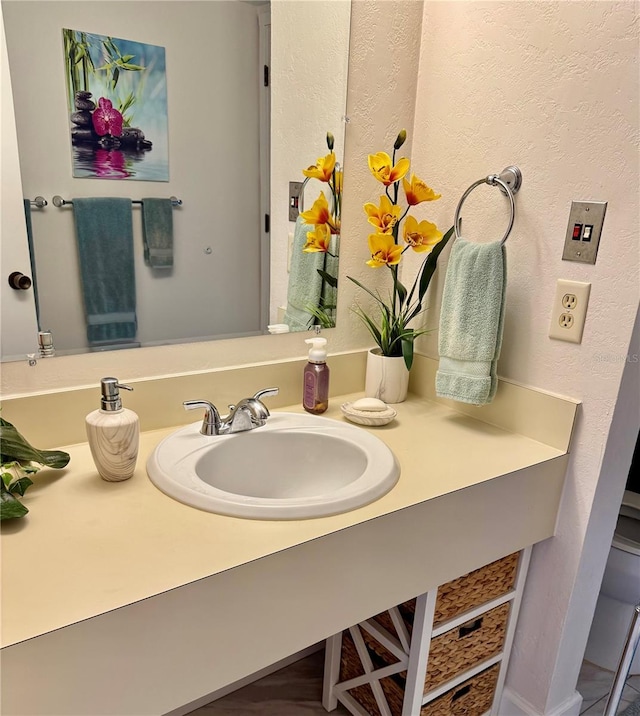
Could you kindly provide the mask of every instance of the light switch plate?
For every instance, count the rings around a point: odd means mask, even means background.
[[[552,313],[549,334],[550,338],[576,343],[581,343],[590,292],[591,284],[589,283],[566,280],[558,280],[557,284]]]
[[[607,206],[607,202],[572,201],[562,259],[564,260],[595,264],[603,224]]]
[[[291,181],[289,184],[289,221],[295,222],[299,215],[299,203],[302,192],[303,182]]]

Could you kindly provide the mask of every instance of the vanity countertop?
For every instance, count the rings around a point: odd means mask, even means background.
[[[367,428],[388,444],[399,460],[402,471],[397,485],[384,497],[360,509],[324,518],[288,521],[246,520],[200,511],[166,496],[151,483],[145,471],[146,460],[160,440],[176,428],[142,432],[137,468],[132,479],[119,483],[108,483],[98,477],[87,443],[63,447],[72,457],[67,471],[42,471],[24,500],[31,511],[26,518],[2,525],[2,647],[12,645],[178,588],[372,520],[558,458],[567,451],[481,421],[436,402],[410,395],[407,401],[395,406],[398,418],[383,428]],[[325,416],[342,421],[340,404],[361,397],[361,393],[334,397]],[[299,406],[282,407],[282,411],[303,412]]]

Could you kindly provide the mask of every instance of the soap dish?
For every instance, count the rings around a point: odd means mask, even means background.
[[[341,404],[341,410],[343,414],[349,421],[366,426],[380,426],[388,424],[395,418],[397,414],[396,410],[388,406],[385,410],[379,411],[371,411],[359,410],[353,407],[351,402]]]

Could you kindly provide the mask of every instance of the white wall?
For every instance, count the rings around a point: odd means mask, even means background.
[[[599,475],[638,305],[639,269],[637,5],[625,2],[461,2],[425,2],[412,157],[415,171],[442,191],[443,197],[433,208],[441,226],[450,226],[458,199],[471,182],[514,163],[523,171],[523,186],[516,199],[518,217],[508,244],[508,286],[504,344],[498,370],[501,376],[583,400],[556,537],[535,548],[507,685],[530,705],[531,713],[552,714],[572,697],[607,552],[588,553],[593,540],[609,545],[623,484],[623,469],[615,475]],[[609,202],[596,266],[561,261],[571,199]],[[582,345],[574,345],[547,338],[555,285],[558,278],[591,282],[592,290]],[[499,239],[507,223],[506,202],[498,190],[483,186],[464,203],[464,234],[481,241]],[[629,431],[637,430],[640,410],[636,394],[626,408]],[[590,521],[599,480],[609,487],[598,494],[598,507],[608,517]],[[435,333],[420,343],[428,355],[438,355]],[[626,436],[627,466],[634,445]],[[437,308],[439,290],[431,302]]]
[[[287,263],[288,235],[295,226],[288,219],[289,181],[304,181],[302,170],[315,163],[318,157],[327,155],[326,133],[331,130],[335,138],[334,149],[338,163],[344,163],[344,139],[347,86],[351,0],[271,0],[272,58],[271,134],[272,142],[271,169],[271,285],[270,322],[277,322],[277,308],[287,304],[288,273],[281,270]],[[305,209],[309,209],[324,185],[314,180],[308,184],[304,195]]]
[[[258,26],[256,8],[245,2],[76,2],[4,0],[3,5],[14,91],[24,195],[32,198],[39,193],[50,201],[46,209],[32,212],[42,327],[53,331],[58,351],[87,346],[72,209],[56,209],[50,202],[55,193],[67,199],[78,196],[179,197],[185,204],[174,212],[174,268],[171,272],[153,271],[142,262],[141,208],[133,207],[137,299],[138,339],[143,343],[260,331],[259,177],[258,172]],[[166,52],[169,119],[169,182],[72,179],[62,40],[62,27],[165,46]]]

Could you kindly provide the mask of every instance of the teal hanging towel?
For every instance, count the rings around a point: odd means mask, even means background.
[[[132,345],[137,345],[136,292],[135,281],[131,200],[126,198],[77,198],[73,200],[73,207],[89,346],[95,349]]]
[[[498,380],[496,370],[502,342],[506,281],[506,251],[501,242],[479,244],[459,238],[454,242],[446,274],[440,318],[439,337],[440,362],[436,377],[436,392],[439,397],[449,398],[460,402],[482,405],[491,402],[496,392]]]
[[[172,269],[174,264],[173,237],[173,205],[171,199],[157,198],[142,198],[142,219],[144,258],[145,264],[155,269]]]

